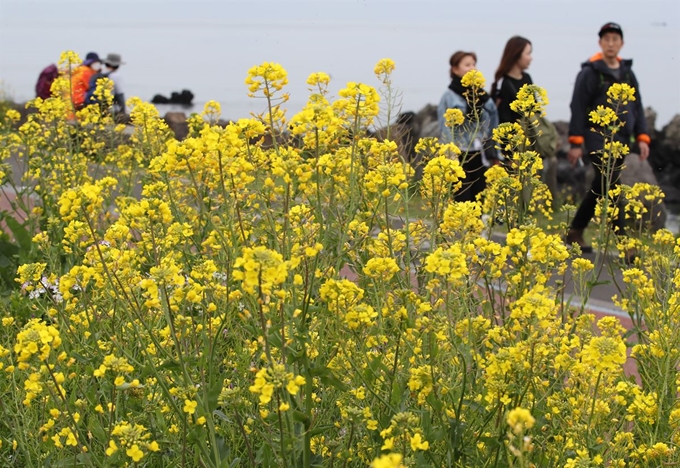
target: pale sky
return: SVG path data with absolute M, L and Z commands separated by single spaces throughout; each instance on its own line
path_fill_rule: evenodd
M 372 73 L 374 63 L 386 56 L 396 61 L 394 85 L 403 92 L 403 110 L 418 110 L 427 103 L 436 104 L 448 84 L 448 58 L 455 50 L 472 50 L 478 54 L 478 66 L 490 85 L 506 40 L 517 33 L 532 40 L 535 58 L 529 71 L 535 83 L 547 88 L 550 99 L 549 115 L 556 119 L 568 119 L 572 87 L 581 63 L 598 50 L 597 32 L 603 23 L 616 20 L 623 27 L 625 44 L 621 56 L 633 59 L 645 106 L 657 108 L 661 125 L 680 112 L 680 0 L 508 0 L 426 1 L 336 0 L 279 1 L 53 0 L 0 0 L 0 87 L 18 100 L 32 99 L 34 84 L 41 69 L 57 60 L 61 51 L 71 49 L 82 55 L 93 49 L 103 56 L 112 51 L 123 55 L 127 98 L 135 94 L 149 101 L 155 93 L 165 94 L 187 88 L 194 92 L 198 104 L 213 98 L 221 102 L 227 118 L 242 117 L 255 104 L 247 100 L 244 81 L 248 68 L 264 61 L 280 62 L 289 72 L 292 112 L 306 101 L 306 76 L 315 71 L 326 71 L 333 77 L 332 91 L 342 88 L 348 80 L 378 85 Z

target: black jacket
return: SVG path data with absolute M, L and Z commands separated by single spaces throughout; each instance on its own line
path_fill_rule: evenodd
M 514 122 L 519 121 L 520 115 L 510 109 L 510 104 L 516 100 L 519 89 L 525 84 L 533 84 L 531 77 L 528 73 L 523 73 L 522 79 L 517 80 L 507 75 L 501 78 L 496 84 L 496 89 L 493 98 L 497 105 L 499 117 L 499 123 Z
M 572 145 L 584 144 L 588 153 L 602 149 L 603 143 L 603 137 L 598 133 L 590 130 L 596 126 L 589 121 L 589 113 L 600 105 L 605 106 L 610 106 L 607 102 L 607 91 L 613 83 L 625 83 L 635 88 L 635 94 L 636 100 L 628 103 L 625 108 L 626 113 L 619 113 L 619 118 L 626 123 L 617 135 L 617 140 L 629 143 L 632 137 L 649 142 L 646 126 L 646 122 L 637 80 L 632 70 L 632 60 L 620 60 L 620 79 L 616 79 L 602 59 L 601 54 L 597 54 L 588 61 L 582 64 L 582 68 L 576 79 L 571 105 L 571 117 L 569 129 L 569 140 Z

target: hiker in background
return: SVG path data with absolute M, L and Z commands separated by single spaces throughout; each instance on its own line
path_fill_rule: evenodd
M 618 24 L 611 22 L 602 26 L 598 34 L 601 51 L 582 64 L 582 68 L 576 79 L 571 104 L 571 118 L 569 128 L 569 140 L 571 147 L 567 155 L 570 162 L 575 166 L 586 154 L 591 158 L 595 175 L 590 189 L 585 195 L 573 219 L 565 240 L 567 244 L 577 244 L 583 252 L 592 252 L 592 247 L 586 244 L 583 235 L 585 229 L 594 215 L 598 199 L 607 195 L 609 189 L 618 185 L 624 158 L 616 159 L 610 186 L 606 186 L 605 178 L 603 173 L 604 163 L 599 152 L 603 149 L 604 138 L 600 133 L 592 131 L 588 113 L 600 106 L 611 107 L 608 102 L 607 91 L 613 83 L 625 83 L 635 88 L 636 100 L 627 104 L 618 112 L 625 111 L 625 124 L 614 136 L 615 140 L 628 145 L 633 138 L 638 142 L 640 160 L 648 159 L 650 138 L 647 133 L 646 124 L 638 82 L 632 70 L 632 60 L 623 60 L 618 55 L 624 44 L 622 28 Z M 617 235 L 624 235 L 624 210 L 619 206 L 618 215 L 614 222 L 618 229 Z M 630 263 L 636 256 L 635 251 L 627 251 L 624 259 Z
M 466 178 L 462 187 L 454 198 L 458 201 L 474 201 L 479 193 L 483 191 L 486 185 L 485 176 L 486 168 L 498 161 L 498 156 L 491 142 L 492 131 L 498 126 L 498 114 L 496 106 L 490 96 L 484 90 L 480 90 L 477 102 L 468 102 L 465 96 L 468 89 L 462 85 L 462 77 L 469 71 L 476 68 L 477 57 L 474 52 L 457 51 L 449 59 L 451 83 L 441 99 L 438 108 L 438 120 L 441 133 L 440 142 L 445 143 L 453 142 L 462 152 L 463 163 L 462 167 L 466 174 Z M 445 125 L 445 112 L 451 108 L 460 109 L 465 117 L 465 121 L 453 136 L 450 129 Z M 471 121 L 471 115 L 479 115 L 480 125 Z
M 113 93 L 113 110 L 114 114 L 125 114 L 125 105 L 124 86 L 123 79 L 119 72 L 119 67 L 124 64 L 124 63 L 120 54 L 113 53 L 109 53 L 104 60 L 105 69 L 102 71 L 106 76 L 113 81 L 114 86 Z
M 495 73 L 494 80 L 491 90 L 491 94 L 498 109 L 499 123 L 510 123 L 520 120 L 520 115 L 510 109 L 510 105 L 516 98 L 518 90 L 525 84 L 533 84 L 532 78 L 526 71 L 530 66 L 532 59 L 532 43 L 527 39 L 520 36 L 514 36 L 508 40 L 505 46 L 500 63 Z
M 35 89 L 37 98 L 46 99 L 50 98 L 52 96 L 51 91 L 51 86 L 55 79 L 58 77 L 59 73 L 58 67 L 53 63 L 42 70 L 38 78 Z
M 71 78 L 71 99 L 76 110 L 81 109 L 84 105 L 86 96 L 92 76 L 101 70 L 101 61 L 97 53 L 91 52 L 86 55 L 85 61 L 73 71 Z
M 507 42 L 499 65 L 495 73 L 494 80 L 491 90 L 492 96 L 498 108 L 499 118 L 499 123 L 509 123 L 518 122 L 521 116 L 510 108 L 510 104 L 516 100 L 517 93 L 522 86 L 534 84 L 531 77 L 526 71 L 532 62 L 532 43 L 526 38 L 519 36 L 513 36 Z M 546 143 L 535 141 L 540 138 L 537 134 L 532 140 L 532 150 L 538 152 L 543 160 L 544 167 L 541 177 L 551 193 L 553 201 L 557 201 L 557 134 L 554 128 L 543 128 L 539 127 L 538 130 L 546 140 L 553 140 Z M 544 127 L 552 125 L 544 121 Z

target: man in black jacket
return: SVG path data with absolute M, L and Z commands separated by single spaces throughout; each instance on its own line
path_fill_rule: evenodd
M 646 123 L 637 80 L 631 68 L 633 60 L 623 60 L 617 55 L 624 45 L 622 28 L 617 24 L 611 22 L 603 25 L 599 32 L 599 44 L 602 50 L 583 64 L 575 84 L 571 105 L 571 117 L 569 131 L 569 141 L 571 145 L 568 158 L 572 165 L 582 161 L 585 151 L 592 159 L 595 175 L 592 186 L 583 199 L 571 224 L 566 240 L 567 244 L 577 243 L 583 252 L 592 252 L 592 247 L 586 244 L 583 238 L 583 233 L 594 214 L 598 198 L 606 195 L 608 190 L 618 182 L 623 159 L 618 159 L 615 164 L 610 187 L 606 187 L 606 182 L 602 172 L 604 168 L 600 152 L 604 145 L 604 136 L 590 130 L 589 113 L 600 105 L 608 107 L 606 92 L 613 83 L 625 83 L 635 88 L 636 100 L 627 104 L 624 109 L 619 109 L 619 113 L 626 111 L 620 118 L 626 123 L 613 138 L 628 145 L 634 139 L 638 142 L 640 159 L 646 160 L 649 155 L 649 146 L 650 140 L 646 130 Z M 619 215 L 615 221 L 621 235 L 624 231 L 624 221 L 623 210 L 619 208 Z

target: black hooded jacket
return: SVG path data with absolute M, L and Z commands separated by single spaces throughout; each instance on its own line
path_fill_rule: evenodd
M 632 137 L 649 143 L 649 138 L 647 134 L 646 123 L 638 82 L 632 70 L 632 60 L 620 60 L 619 79 L 615 77 L 602 59 L 601 54 L 597 54 L 588 61 L 582 64 L 582 68 L 576 79 L 571 105 L 571 118 L 569 128 L 569 142 L 573 145 L 580 145 L 584 143 L 587 153 L 602 149 L 603 143 L 603 136 L 591 130 L 594 126 L 589 119 L 589 113 L 600 105 L 605 106 L 610 106 L 607 102 L 607 91 L 613 83 L 625 83 L 635 88 L 635 94 L 636 100 L 628 103 L 625 107 L 625 113 L 620 112 L 619 117 L 626 123 L 617 135 L 617 139 L 623 142 L 630 143 Z

